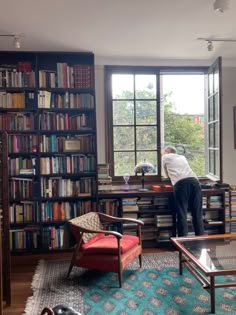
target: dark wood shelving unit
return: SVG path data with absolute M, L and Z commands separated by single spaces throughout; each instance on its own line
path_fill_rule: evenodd
M 11 254 L 38 253 L 65 250 L 63 240 L 64 226 L 68 219 L 96 209 L 97 193 L 97 163 L 96 118 L 95 84 L 94 69 L 94 54 L 90 52 L 77 53 L 73 52 L 22 52 L 11 51 L 7 52 L 0 52 L 0 115 L 2 130 L 8 133 L 8 144 L 9 174 L 6 186 L 10 187 L 9 195 L 10 241 Z
M 1 208 L 0 219 L 1 224 L 0 227 L 1 232 L 0 234 L 1 242 L 0 240 L 1 251 L 0 255 L 1 255 L 1 269 L 0 278 L 1 276 L 0 291 L 1 298 L 0 315 L 2 312 L 3 300 L 9 306 L 11 303 L 11 265 L 10 258 L 9 235 L 9 208 L 8 173 L 7 138 L 7 134 L 4 132 L 0 132 L 0 210 Z
M 152 220 L 147 219 L 147 231 L 145 232 L 145 223 L 143 229 L 143 246 L 148 247 L 167 246 L 169 243 L 168 237 L 172 236 L 176 236 L 176 218 L 173 199 L 173 192 L 169 191 L 163 192 L 157 192 L 150 190 L 144 192 L 136 190 L 122 191 L 115 191 L 99 192 L 98 197 L 99 201 L 107 200 L 107 202 L 116 200 L 117 208 L 114 209 L 115 213 L 122 217 L 124 213 L 123 208 L 122 199 L 136 198 L 137 205 L 142 198 L 147 199 L 147 203 L 143 208 L 140 204 L 135 212 L 137 213 L 137 218 L 141 220 L 146 217 L 154 218 L 158 215 L 158 219 L 152 221 Z M 226 208 L 225 195 L 228 190 L 224 189 L 213 188 L 211 189 L 202 189 L 203 199 L 203 204 L 206 203 L 203 207 L 203 219 L 212 220 L 211 223 L 204 222 L 206 233 L 213 234 L 225 234 L 225 224 Z M 153 229 L 153 239 L 145 240 L 145 234 L 146 232 L 147 239 L 150 229 Z M 166 198 L 166 204 L 158 205 L 158 201 L 162 198 Z M 189 233 L 192 233 L 192 223 L 189 223 Z M 154 228 L 155 222 L 159 222 L 157 230 Z M 168 219 L 162 217 L 166 215 Z M 172 222 L 170 221 L 170 217 L 172 217 Z M 112 208 L 108 206 L 107 209 Z M 157 236 L 155 239 L 155 232 Z

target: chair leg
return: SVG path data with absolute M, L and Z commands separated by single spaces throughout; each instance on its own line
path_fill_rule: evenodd
M 140 254 L 139 257 L 139 263 L 141 269 L 142 267 L 142 254 Z
M 73 260 L 72 260 L 69 267 L 67 275 L 67 278 L 69 278 L 70 273 L 73 267 Z
M 122 287 L 122 272 L 120 269 L 118 273 L 119 281 L 119 285 L 121 289 Z

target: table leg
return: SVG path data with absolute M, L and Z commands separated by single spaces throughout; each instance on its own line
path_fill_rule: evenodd
M 183 274 L 182 261 L 182 253 L 183 252 L 179 251 L 179 274 L 182 275 Z
M 211 313 L 215 313 L 215 278 L 216 277 L 212 276 L 210 278 L 210 288 L 211 304 Z

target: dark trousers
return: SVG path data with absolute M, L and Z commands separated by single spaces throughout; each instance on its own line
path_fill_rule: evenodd
M 204 230 L 202 214 L 202 194 L 200 184 L 196 178 L 192 177 L 190 178 L 182 179 L 175 184 L 173 189 L 174 195 L 175 206 L 177 217 L 177 228 L 178 236 L 187 236 L 188 232 L 187 213 L 189 211 L 191 211 L 193 227 L 194 229 L 195 235 L 204 235 Z

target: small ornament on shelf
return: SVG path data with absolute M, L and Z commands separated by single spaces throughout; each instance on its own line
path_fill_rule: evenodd
M 125 182 L 125 183 L 123 187 L 124 191 L 129 191 L 129 186 L 128 182 L 130 178 L 130 174 L 129 173 L 125 173 L 123 176 L 123 178 Z

